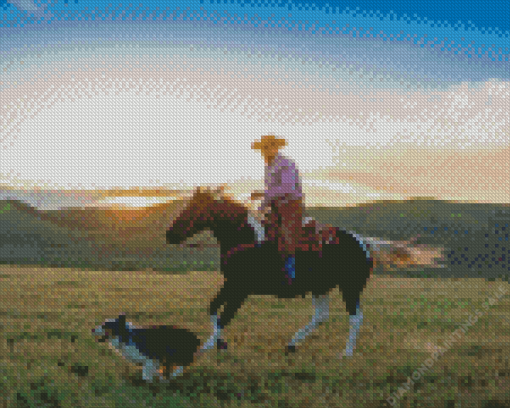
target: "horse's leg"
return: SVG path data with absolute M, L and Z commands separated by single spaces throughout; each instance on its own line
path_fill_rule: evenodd
M 295 351 L 295 348 L 298 343 L 303 341 L 307 335 L 317 328 L 319 324 L 325 321 L 329 318 L 329 297 L 328 294 L 317 297 L 314 296 L 312 300 L 313 302 L 315 312 L 310 323 L 303 328 L 298 331 L 287 347 L 287 351 Z
M 211 302 L 208 311 L 209 315 L 217 314 L 219 308 L 225 303 L 226 299 L 226 294 L 225 289 L 226 288 L 222 287 L 219 292 L 216 296 Z
M 359 297 L 355 304 L 351 298 L 347 303 L 347 308 L 350 315 L 349 318 L 349 337 L 343 355 L 348 356 L 348 357 L 353 355 L 353 352 L 356 345 L 356 341 L 357 335 L 361 327 L 363 320 L 363 314 L 359 304 Z
M 219 339 L 220 341 L 221 339 L 221 332 L 222 326 L 220 323 L 220 319 L 218 318 L 216 313 L 215 313 L 210 316 L 211 322 L 213 326 L 213 333 L 210 337 L 204 344 L 201 348 L 201 350 L 207 350 L 212 348 L 216 346 Z
M 226 303 L 223 312 L 221 313 L 221 317 L 217 317 L 217 314 L 211 315 L 211 320 L 213 324 L 214 328 L 214 333 L 208 341 L 204 346 L 203 349 L 208 348 L 212 348 L 216 344 L 218 348 L 223 349 L 227 349 L 227 344 L 221 336 L 221 331 L 232 319 L 237 311 L 241 306 L 243 302 L 246 298 L 246 296 L 240 296 L 238 293 L 233 295 L 229 295 L 226 299 Z
M 220 291 L 216 297 L 211 303 L 209 307 L 210 318 L 213 326 L 213 333 L 209 339 L 205 342 L 201 348 L 201 350 L 207 350 L 212 348 L 216 345 L 218 340 L 221 339 L 221 331 L 222 327 L 220 323 L 220 320 L 217 316 L 218 309 L 225 303 L 226 298 L 224 286 Z
M 236 313 L 242 305 L 245 300 L 247 296 L 243 292 L 237 293 L 230 293 L 227 299 L 226 304 L 223 311 L 221 315 L 221 322 L 224 327 L 229 324 L 234 317 Z

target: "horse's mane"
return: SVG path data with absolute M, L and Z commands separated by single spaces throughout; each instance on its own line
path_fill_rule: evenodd
M 246 204 L 237 200 L 231 195 L 227 195 L 224 191 L 224 186 L 213 190 L 207 186 L 205 187 L 198 187 L 195 191 L 193 195 L 189 201 L 194 202 L 199 201 L 202 196 L 206 196 L 216 202 L 218 206 L 222 207 L 222 204 L 231 209 L 233 208 L 237 210 L 238 213 L 246 213 L 250 211 Z M 221 201 L 224 203 L 217 203 Z

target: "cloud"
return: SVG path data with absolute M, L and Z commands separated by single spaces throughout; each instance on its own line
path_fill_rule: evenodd
M 14 5 L 20 10 L 35 11 L 40 9 L 35 5 L 33 0 L 11 0 L 8 2 Z
M 43 16 L 48 6 L 47 4 L 40 4 L 40 6 L 37 5 L 34 0 L 11 0 L 7 2 L 16 7 L 19 11 L 26 11 L 29 15 L 33 15 L 34 17 L 38 17 Z

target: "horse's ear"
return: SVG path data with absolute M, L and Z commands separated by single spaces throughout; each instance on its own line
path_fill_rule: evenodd
M 222 195 L 224 192 L 224 187 L 223 185 L 218 187 L 213 190 L 212 189 L 212 194 L 217 195 Z
M 210 190 L 210 194 L 211 196 L 214 200 L 218 200 L 221 199 L 221 193 L 220 193 L 218 188 L 214 188 L 216 189 Z

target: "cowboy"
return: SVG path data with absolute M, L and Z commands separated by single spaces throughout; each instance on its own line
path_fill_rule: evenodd
M 278 249 L 285 258 L 285 269 L 289 278 L 294 280 L 295 274 L 295 253 L 301 231 L 303 212 L 303 201 L 302 187 L 299 173 L 293 161 L 277 152 L 286 145 L 285 139 L 279 139 L 272 135 L 267 135 L 252 144 L 252 149 L 260 150 L 266 163 L 265 174 L 265 192 L 254 191 L 251 195 L 251 200 L 264 199 L 258 209 L 265 217 L 267 208 L 271 210 L 268 222 L 268 236 L 277 238 L 278 244 Z

